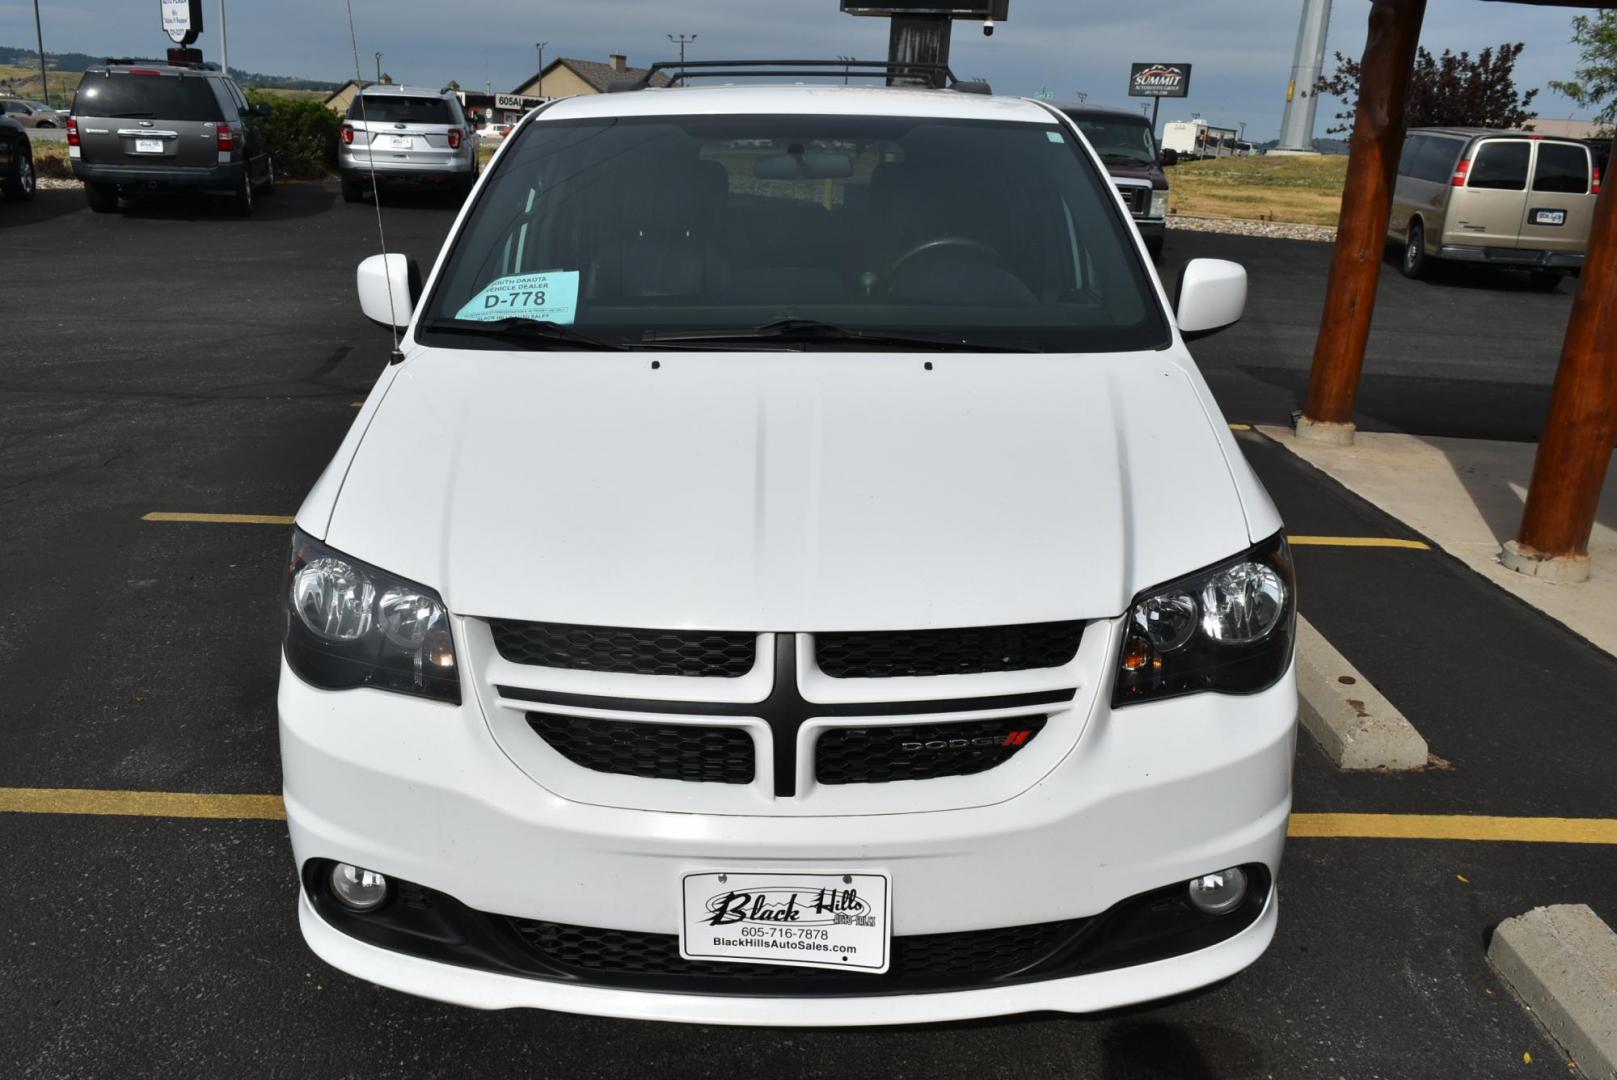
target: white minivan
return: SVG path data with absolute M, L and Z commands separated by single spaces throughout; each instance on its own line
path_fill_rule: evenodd
M 1169 302 L 1108 173 L 1070 120 L 1044 103 L 954 90 L 757 85 L 646 90 L 558 100 L 535 111 L 504 141 L 422 285 L 399 254 L 366 260 L 357 277 L 365 314 L 403 329 L 400 347 L 297 517 L 288 566 L 279 710 L 286 810 L 301 883 L 300 924 L 311 949 L 342 971 L 414 994 L 480 1008 L 530 1007 L 674 1021 L 776 1025 L 901 1024 L 1043 1010 L 1089 1012 L 1176 994 L 1224 979 L 1254 962 L 1274 937 L 1295 738 L 1294 573 L 1279 515 L 1239 451 L 1184 342 L 1240 318 L 1247 278 L 1233 263 L 1192 261 Z

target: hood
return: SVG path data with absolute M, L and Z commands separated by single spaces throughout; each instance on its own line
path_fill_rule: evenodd
M 1167 354 L 987 355 L 806 352 L 728 353 L 522 353 L 422 349 L 401 368 L 369 423 L 342 483 L 325 539 L 340 550 L 440 590 L 451 610 L 463 615 L 640 627 L 817 631 L 990 625 L 1117 615 L 1138 590 L 1236 553 L 1249 543 L 1243 510 L 1209 416 L 1187 375 Z

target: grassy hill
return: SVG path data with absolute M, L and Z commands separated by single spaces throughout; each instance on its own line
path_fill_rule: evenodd
M 41 83 L 37 55 L 32 49 L 0 46 L 0 88 L 7 88 L 21 97 L 41 98 Z M 102 63 L 107 57 L 74 52 L 46 54 L 51 104 L 60 107 L 67 106 L 85 68 Z M 341 85 L 341 81 L 324 81 L 280 75 L 269 75 L 233 69 L 232 76 L 242 87 L 324 95 Z M 153 63 L 163 63 L 160 58 L 142 57 L 137 59 Z
M 1186 163 L 1167 170 L 1171 184 L 1170 213 L 1200 216 L 1225 217 L 1335 226 L 1338 219 L 1348 157 L 1344 155 L 1229 158 Z

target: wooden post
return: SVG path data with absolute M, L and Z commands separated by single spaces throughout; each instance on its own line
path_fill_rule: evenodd
M 1608 189 L 1599 196 L 1544 428 L 1535 459 L 1523 520 L 1517 539 L 1504 545 L 1501 563 L 1517 571 L 1564 582 L 1584 581 L 1589 575 L 1588 545 L 1617 430 L 1617 210 Z
M 1352 415 L 1378 288 L 1396 173 L 1404 136 L 1406 99 L 1427 0 L 1373 0 L 1361 68 L 1360 94 L 1350 143 L 1350 156 L 1320 332 L 1316 344 L 1306 404 L 1297 429 L 1298 437 L 1340 445 L 1353 442 Z

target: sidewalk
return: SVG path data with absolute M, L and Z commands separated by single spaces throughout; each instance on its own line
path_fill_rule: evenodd
M 1609 470 L 1591 542 L 1592 572 L 1588 582 L 1562 586 L 1510 571 L 1498 563 L 1502 542 L 1513 538 L 1520 523 L 1536 444 L 1359 432 L 1354 445 L 1343 449 L 1298 441 L 1289 427 L 1261 426 L 1257 430 L 1390 515 L 1397 518 L 1476 571 L 1607 652 L 1617 655 L 1617 465 Z

